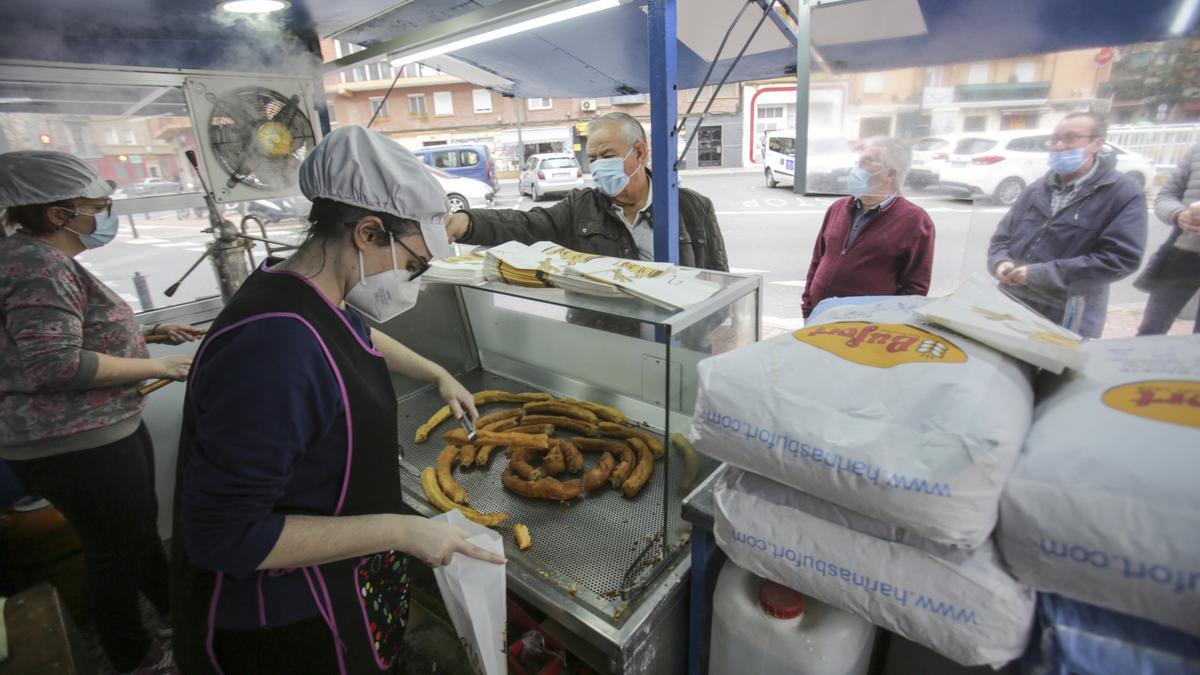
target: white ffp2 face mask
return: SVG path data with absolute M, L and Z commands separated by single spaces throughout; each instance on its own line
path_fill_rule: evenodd
M 360 282 L 356 284 L 346 296 L 345 303 L 376 323 L 383 323 L 412 308 L 417 302 L 421 284 L 421 278 L 409 279 L 412 273 L 397 266 L 393 242 L 389 236 L 389 247 L 392 258 L 392 269 L 366 277 L 362 250 L 358 251 L 359 260 Z

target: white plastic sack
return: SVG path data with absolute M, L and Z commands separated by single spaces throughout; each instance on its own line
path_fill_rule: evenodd
M 1039 403 L 1032 429 L 1002 499 L 998 543 L 1014 574 L 1036 588 L 1146 619 L 1200 636 L 1200 336 L 1148 337 L 1088 342 L 1089 362 L 1084 372 L 1065 377 Z
M 507 671 L 504 642 L 506 629 L 506 567 L 456 554 L 448 565 L 434 568 L 435 578 L 456 632 L 475 672 L 484 675 L 504 675 Z M 457 509 L 431 518 L 459 526 L 470 535 L 468 541 L 491 552 L 504 556 L 503 540 L 498 533 L 467 520 Z
M 874 303 L 831 308 L 805 329 L 704 360 L 699 365 L 700 387 L 690 436 L 699 451 L 942 544 L 971 549 L 985 541 L 996 524 L 999 495 L 1030 424 L 1033 400 L 1029 368 L 987 347 L 917 320 L 911 310 L 926 301 L 922 298 L 891 298 Z
M 934 324 L 946 327 L 1030 364 L 1058 374 L 1068 368 L 1079 370 L 1086 364 L 1086 354 L 1081 348 L 1083 341 L 1080 336 L 1054 323 L 1002 292 L 995 281 L 981 273 L 969 277 L 953 294 L 933 300 L 914 311 L 917 315 Z
M 749 473 L 730 468 L 715 485 L 715 533 L 718 546 L 739 566 L 853 613 L 927 647 L 963 665 L 1001 665 L 1023 654 L 1029 636 L 1035 611 L 1035 592 L 1006 574 L 999 565 L 990 541 L 959 565 L 902 544 L 885 541 L 834 524 L 798 509 L 798 491 Z

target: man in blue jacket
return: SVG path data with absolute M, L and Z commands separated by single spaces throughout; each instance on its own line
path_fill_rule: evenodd
M 1056 127 L 1048 143 L 1050 172 L 1026 187 L 999 224 L 989 246 L 988 268 L 1012 295 L 1051 320 L 1060 323 L 1086 337 L 1101 337 L 1106 317 L 1110 284 L 1136 272 L 1144 252 L 1147 230 L 1147 208 L 1142 190 L 1133 180 L 1115 171 L 1115 157 L 1100 152 L 1104 145 L 1107 125 L 1102 115 L 1080 112 L 1067 115 Z

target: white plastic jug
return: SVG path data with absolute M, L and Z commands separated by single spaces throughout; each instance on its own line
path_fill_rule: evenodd
M 709 675 L 865 675 L 869 667 L 876 627 L 865 620 L 775 583 L 762 579 L 727 561 L 721 570 L 714 593 Z

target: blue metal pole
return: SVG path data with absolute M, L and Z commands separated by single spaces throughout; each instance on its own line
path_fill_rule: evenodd
M 650 68 L 651 132 L 651 157 L 655 159 L 652 180 L 652 216 L 654 235 L 654 256 L 656 261 L 679 264 L 678 176 L 674 166 L 679 144 L 675 130 L 677 122 L 677 65 L 676 0 L 650 0 L 648 4 L 648 35 Z

